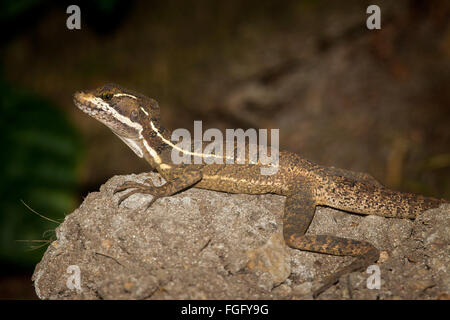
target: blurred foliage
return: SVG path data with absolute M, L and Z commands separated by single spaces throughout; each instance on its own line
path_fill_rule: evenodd
M 30 30 L 54 8 L 58 8 L 65 11 L 68 6 L 75 4 L 82 8 L 83 20 L 99 33 L 108 33 L 114 30 L 118 27 L 131 6 L 133 0 L 81 0 L 77 1 L 69 0 L 54 1 L 46 0 L 4 0 L 0 2 L 0 28 L 10 31 L 6 36 L 6 40 L 12 39 L 22 32 Z M 110 21 L 104 25 L 103 21 Z
M 118 5 L 121 0 L 105 0 L 83 1 L 60 1 L 38 0 L 3 0 L 0 4 L 0 19 L 3 20 L 15 19 L 15 18 L 19 17 L 25 13 L 40 7 L 52 5 L 61 5 L 66 7 L 71 4 L 83 5 L 87 5 L 93 8 L 97 11 L 105 14 L 109 14 L 113 13 L 116 9 Z
M 16 240 L 41 240 L 47 237 L 46 231 L 53 231 L 58 225 L 36 215 L 21 202 L 21 199 L 35 211 L 49 218 L 62 221 L 65 213 L 69 213 L 74 209 L 77 199 L 76 187 L 77 183 L 77 169 L 82 155 L 80 139 L 72 126 L 58 109 L 47 101 L 24 90 L 15 88 L 0 79 L 0 107 L 1 111 L 0 126 L 0 132 L 3 160 L 0 169 L 1 180 L 0 193 L 2 197 L 0 204 L 0 260 L 4 263 L 27 265 L 34 264 L 39 261 L 46 246 L 39 250 L 26 250 L 43 243 L 39 242 L 20 243 Z
M 94 5 L 98 8 L 99 11 L 102 11 L 106 13 L 112 13 L 115 9 L 120 1 L 121 0 L 98 0 L 96 1 L 92 1 Z
M 1 5 L 0 6 L 0 19 L 11 19 L 16 17 L 26 11 L 33 9 L 38 4 L 44 2 L 41 0 L 17 0 L 15 1 L 12 0 L 8 1 L 2 1 Z
M 32 266 L 39 261 L 50 240 L 54 239 L 54 230 L 58 224 L 44 218 L 47 217 L 53 220 L 62 221 L 65 214 L 69 213 L 75 208 L 78 198 L 77 172 L 83 154 L 81 141 L 76 131 L 58 108 L 42 98 L 24 90 L 15 87 L 6 82 L 0 71 L 0 98 L 1 122 L 0 131 L 3 160 L 0 170 L 1 179 L 0 192 L 2 198 L 0 204 L 0 264 Z M 6 30 L 10 30 L 2 45 L 25 31 L 29 30 L 54 7 L 66 7 L 74 2 L 70 1 L 26 0 L 8 0 L 0 2 L 0 26 Z M 95 21 L 94 17 L 110 17 L 122 10 L 120 4 L 126 5 L 127 1 L 117 0 L 98 0 L 94 1 L 76 1 L 78 5 L 88 7 L 93 16 L 90 20 Z

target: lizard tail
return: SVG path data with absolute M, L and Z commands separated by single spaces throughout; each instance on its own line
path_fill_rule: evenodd
M 404 218 L 416 218 L 419 214 L 428 209 L 439 207 L 442 203 L 450 203 L 443 199 L 438 199 L 410 193 L 404 193 L 362 182 L 342 177 L 337 177 L 317 188 L 316 197 L 318 204 L 324 205 L 356 213 L 389 217 Z

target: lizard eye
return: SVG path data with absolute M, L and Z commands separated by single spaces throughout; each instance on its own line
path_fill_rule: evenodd
M 108 100 L 112 99 L 113 95 L 112 93 L 103 93 L 102 95 L 102 99 L 104 100 Z
M 138 112 L 136 110 L 132 110 L 131 115 L 130 113 L 130 118 L 132 121 L 136 121 L 138 117 Z

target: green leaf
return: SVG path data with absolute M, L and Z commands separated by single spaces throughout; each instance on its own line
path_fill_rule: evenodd
M 3 199 L 0 203 L 0 261 L 4 263 L 28 265 L 32 265 L 39 261 L 46 247 L 45 242 L 53 232 L 57 224 L 47 220 L 34 213 L 21 202 L 21 199 L 31 208 L 40 214 L 54 220 L 62 221 L 65 215 L 73 210 L 76 204 L 77 192 L 78 169 L 82 155 L 82 147 L 80 138 L 71 124 L 56 107 L 44 99 L 13 87 L 0 80 L 0 143 L 3 153 L 0 171 L 1 180 L 0 193 Z M 29 250 L 29 248 L 44 245 L 40 250 Z

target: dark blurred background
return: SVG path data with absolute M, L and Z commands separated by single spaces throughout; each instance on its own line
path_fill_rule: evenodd
M 321 164 L 368 172 L 388 187 L 450 199 L 450 2 L 445 0 L 425 1 L 328 1 L 314 0 L 292 1 L 236 0 L 222 1 L 92 1 L 76 2 L 33 0 L 4 0 L 0 6 L 0 20 L 2 32 L 0 75 L 1 140 L 0 267 L 0 299 L 36 298 L 31 280 L 35 264 L 39 261 L 49 242 L 55 239 L 54 228 L 79 205 L 88 192 L 94 191 L 113 175 L 148 171 L 149 167 L 104 126 L 80 112 L 72 103 L 72 95 L 76 90 L 93 88 L 108 82 L 114 82 L 151 96 L 161 103 L 163 124 L 170 129 L 182 127 L 192 130 L 194 120 L 203 120 L 203 128 L 280 128 L 280 146 Z M 366 8 L 371 3 L 381 7 L 381 30 L 371 31 L 366 28 Z M 68 30 L 66 8 L 75 2 L 81 7 L 81 30 Z

